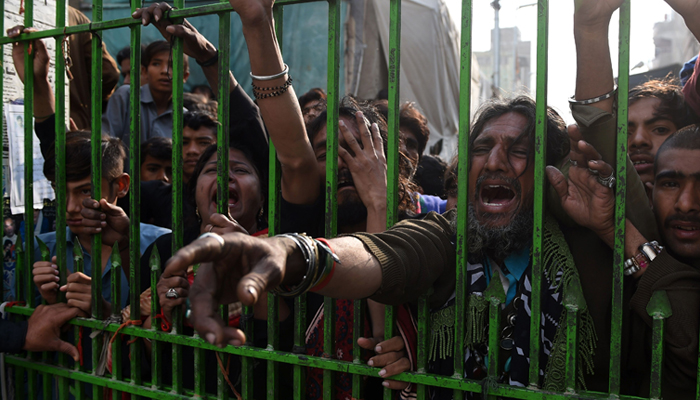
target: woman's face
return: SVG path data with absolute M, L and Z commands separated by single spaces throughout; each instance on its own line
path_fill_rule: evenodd
M 251 161 L 238 149 L 229 149 L 229 174 L 228 197 L 229 213 L 231 217 L 252 234 L 257 230 L 256 220 L 263 202 L 260 181 Z M 217 161 L 215 153 L 206 163 L 197 180 L 195 199 L 202 221 L 202 228 L 210 223 L 210 216 L 217 212 Z

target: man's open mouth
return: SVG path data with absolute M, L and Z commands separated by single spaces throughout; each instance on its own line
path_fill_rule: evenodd
M 485 184 L 481 186 L 479 195 L 482 203 L 488 206 L 503 206 L 511 203 L 515 198 L 515 191 L 510 186 L 498 184 Z

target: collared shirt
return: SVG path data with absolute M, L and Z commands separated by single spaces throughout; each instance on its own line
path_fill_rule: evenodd
M 163 228 L 148 224 L 140 223 L 140 253 L 143 254 L 150 244 L 154 242 L 158 237 L 171 232 L 170 229 Z M 74 242 L 78 238 L 66 227 L 66 266 L 68 271 L 72 273 L 74 270 Z M 111 295 L 112 268 L 111 260 L 108 260 L 105 268 L 102 273 L 102 294 L 104 299 L 109 302 L 112 302 Z M 56 232 L 50 232 L 37 236 L 47 245 L 51 257 L 56 256 Z M 121 308 L 125 307 L 129 298 L 129 287 L 128 280 L 122 268 L 121 279 Z M 90 277 L 92 276 L 91 255 L 89 252 L 84 252 L 83 257 L 84 274 Z M 41 253 L 37 242 L 35 239 L 35 256 L 34 260 L 41 260 Z
M 102 117 L 102 132 L 111 136 L 121 139 L 124 144 L 129 148 L 130 126 L 130 85 L 123 85 L 117 89 L 110 99 L 106 110 Z M 141 117 L 141 143 L 153 137 L 165 137 L 172 138 L 172 128 L 173 124 L 172 115 L 172 103 L 170 103 L 168 109 L 158 116 L 157 107 L 152 95 L 148 84 L 140 87 Z

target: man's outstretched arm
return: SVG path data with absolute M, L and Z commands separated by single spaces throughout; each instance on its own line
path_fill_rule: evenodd
M 455 287 L 455 254 L 451 239 L 453 234 L 450 222 L 451 215 L 443 216 L 431 212 L 424 220 L 403 222 L 386 232 L 378 234 L 358 234 L 353 237 L 339 237 L 329 241 L 331 247 L 340 260 L 328 284 L 316 293 L 336 298 L 358 299 L 368 297 L 386 304 L 398 304 L 417 301 L 418 297 L 435 288 L 430 298 L 431 305 L 439 306 L 448 299 Z M 192 308 L 191 321 L 199 333 L 209 341 L 218 345 L 243 343 L 245 339 L 242 332 L 225 326 L 214 311 L 218 305 L 240 301 L 246 305 L 254 305 L 262 294 L 281 285 L 294 287 L 302 281 L 307 270 L 306 260 L 293 240 L 286 237 L 258 238 L 235 233 L 219 237 L 211 236 L 200 239 L 178 251 L 167 264 L 163 277 L 182 276 L 190 265 L 201 264 L 189 294 Z

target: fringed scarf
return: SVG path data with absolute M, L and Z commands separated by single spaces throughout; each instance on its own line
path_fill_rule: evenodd
M 544 273 L 542 277 L 541 326 L 540 360 L 542 385 L 545 390 L 562 392 L 566 390 L 564 378 L 565 364 L 567 359 L 566 330 L 557 328 L 564 325 L 566 315 L 563 304 L 564 294 L 572 289 L 573 285 L 580 285 L 577 271 L 567 244 L 557 222 L 550 214 L 544 220 L 543 256 Z M 469 293 L 466 317 L 465 358 L 465 378 L 480 379 L 485 377 L 488 349 L 488 300 L 483 294 L 487 287 L 485 269 L 482 263 L 469 263 L 467 269 L 466 283 Z M 519 287 L 514 300 L 524 304 L 516 310 L 516 320 L 514 328 L 514 346 L 511 351 L 508 374 L 501 375 L 500 379 L 516 386 L 527 386 L 529 378 L 529 349 L 531 306 L 531 264 L 518 283 Z M 444 307 L 431 313 L 430 347 L 429 351 L 430 369 L 432 373 L 451 375 L 453 371 L 454 326 L 455 307 L 453 297 Z M 584 372 L 592 374 L 596 336 L 592 318 L 585 304 L 579 311 L 579 333 L 577 337 L 577 382 L 585 390 Z M 451 399 L 452 390 L 436 389 L 431 392 L 431 399 Z

